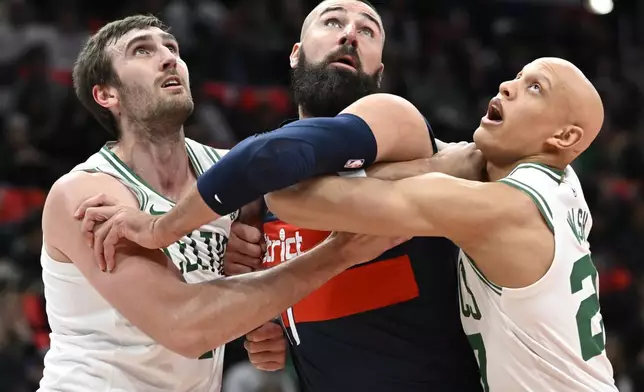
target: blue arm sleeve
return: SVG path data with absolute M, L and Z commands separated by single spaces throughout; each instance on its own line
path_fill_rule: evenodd
M 369 126 L 359 117 L 349 114 L 342 114 L 332 118 L 315 118 L 296 121 L 277 130 L 247 138 L 234 147 L 215 165 L 208 170 L 198 179 L 197 186 L 201 196 L 214 212 L 220 215 L 226 215 L 253 201 L 267 193 L 287 187 L 318 175 L 327 174 L 354 169 L 361 169 L 375 161 L 377 154 L 377 143 Z

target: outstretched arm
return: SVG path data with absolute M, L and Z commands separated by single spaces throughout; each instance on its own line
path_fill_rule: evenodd
M 43 215 L 43 230 L 45 246 L 50 256 L 61 262 L 72 262 L 101 296 L 143 332 L 169 349 L 188 357 L 197 357 L 248 332 L 267 321 L 323 284 L 329 279 L 357 262 L 369 260 L 398 243 L 398 239 L 382 238 L 378 239 L 360 238 L 338 235 L 303 255 L 269 270 L 195 284 L 184 283 L 177 270 L 160 250 L 148 250 L 127 242 L 120 243 L 114 252 L 119 266 L 110 273 L 103 273 L 95 263 L 92 248 L 88 246 L 82 234 L 80 221 L 73 218 L 73 213 L 82 201 L 95 194 L 96 189 L 101 189 L 125 208 L 136 208 L 137 203 L 130 192 L 116 180 L 103 174 L 73 173 L 54 184 L 48 196 Z M 136 210 L 135 214 L 146 214 Z
M 303 227 L 322 230 L 335 230 L 378 235 L 429 236 L 445 236 L 456 242 L 468 242 L 471 238 L 484 236 L 510 221 L 521 219 L 521 211 L 531 201 L 514 197 L 512 188 L 499 183 L 485 183 L 461 179 L 438 173 L 431 173 L 396 181 L 386 181 L 370 178 L 355 178 L 325 177 L 313 180 L 276 192 L 267 194 L 265 198 L 270 210 L 286 222 Z
M 402 98 L 387 94 L 373 94 L 357 101 L 336 117 L 307 119 L 293 122 L 275 131 L 250 137 L 238 144 L 224 157 L 199 178 L 197 186 L 168 213 L 160 219 L 156 230 L 163 231 L 159 236 L 174 239 L 220 216 L 228 214 L 269 192 L 284 188 L 315 176 L 368 166 L 375 161 L 405 161 L 428 157 L 433 151 L 425 119 L 413 105 Z

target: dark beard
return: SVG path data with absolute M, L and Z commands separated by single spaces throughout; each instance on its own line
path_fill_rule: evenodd
M 140 86 L 121 86 L 120 90 L 122 98 L 124 111 L 126 111 L 130 119 L 141 126 L 140 130 L 146 133 L 145 137 L 151 140 L 160 140 L 171 139 L 177 136 L 177 132 L 192 113 L 194 108 L 192 98 L 180 97 L 152 97 L 150 93 Z
M 379 88 L 380 71 L 373 75 L 364 73 L 354 48 L 350 46 L 343 46 L 341 50 L 328 56 L 325 60 L 318 64 L 312 64 L 308 63 L 303 49 L 300 50 L 298 66 L 292 71 L 292 88 L 295 102 L 304 112 L 307 116 L 316 117 L 331 117 L 335 116 L 347 107 L 362 97 L 378 92 Z M 351 55 L 356 61 L 357 74 L 345 69 L 330 67 L 331 60 L 343 55 Z

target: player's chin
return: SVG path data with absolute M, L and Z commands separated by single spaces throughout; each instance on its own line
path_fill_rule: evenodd
M 495 131 L 499 130 L 489 128 L 481 124 L 475 131 L 473 135 L 473 141 L 477 147 L 491 145 L 495 144 L 495 140 L 498 139 L 498 135 Z

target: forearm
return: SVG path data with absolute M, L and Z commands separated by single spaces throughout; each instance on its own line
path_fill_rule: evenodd
M 313 177 L 345 170 L 345 166 L 349 165 L 350 170 L 370 165 L 376 158 L 377 150 L 376 140 L 369 125 L 360 117 L 350 114 L 342 114 L 332 118 L 315 118 L 296 121 L 277 130 L 247 138 L 236 146 L 215 165 L 208 170 L 198 179 L 197 187 L 205 203 L 214 211 L 220 215 L 228 214 L 272 191 L 284 188 Z
M 220 217 L 205 203 L 196 186 L 195 186 L 167 213 L 159 217 L 154 226 L 154 235 L 163 245 L 168 246 L 178 240 L 186 234 Z
M 346 187 L 341 189 L 341 182 L 325 180 L 317 185 L 313 181 L 284 190 L 272 193 L 267 196 L 279 213 L 274 211 L 282 220 L 296 219 L 290 223 L 312 229 L 326 227 L 332 222 L 339 224 L 351 218 L 352 215 L 361 211 L 362 207 L 354 208 L 354 203 L 347 199 L 357 200 L 356 204 L 370 196 L 367 189 L 350 187 L 351 192 L 346 193 Z M 432 157 L 403 162 L 389 163 L 376 163 L 366 170 L 368 177 L 388 181 L 393 181 L 417 176 L 429 173 L 445 171 L 446 166 L 440 156 Z M 301 191 L 310 189 L 315 186 L 315 193 Z M 350 215 L 346 215 L 345 209 L 349 211 Z
M 189 336 L 197 337 L 195 352 L 210 350 L 235 339 L 269 320 L 319 287 L 333 277 L 349 267 L 352 263 L 339 259 L 343 257 L 332 242 L 326 242 L 312 250 L 286 263 L 267 270 L 217 280 L 204 284 L 200 284 L 193 300 L 185 304 L 181 318 L 185 319 L 187 324 L 181 329 Z
M 392 181 L 424 174 L 432 172 L 438 172 L 442 170 L 439 158 L 430 157 L 411 161 L 391 163 L 381 163 L 375 164 L 366 170 L 368 177 L 375 178 L 388 181 Z
M 386 235 L 387 225 L 385 218 L 389 219 L 390 209 L 388 204 L 394 202 L 392 195 L 392 185 L 396 183 L 372 178 L 353 178 L 349 179 L 333 176 L 325 176 L 314 180 L 308 181 L 286 189 L 268 194 L 265 199 L 269 209 L 283 221 L 300 227 L 317 230 L 342 231 L 367 234 Z

